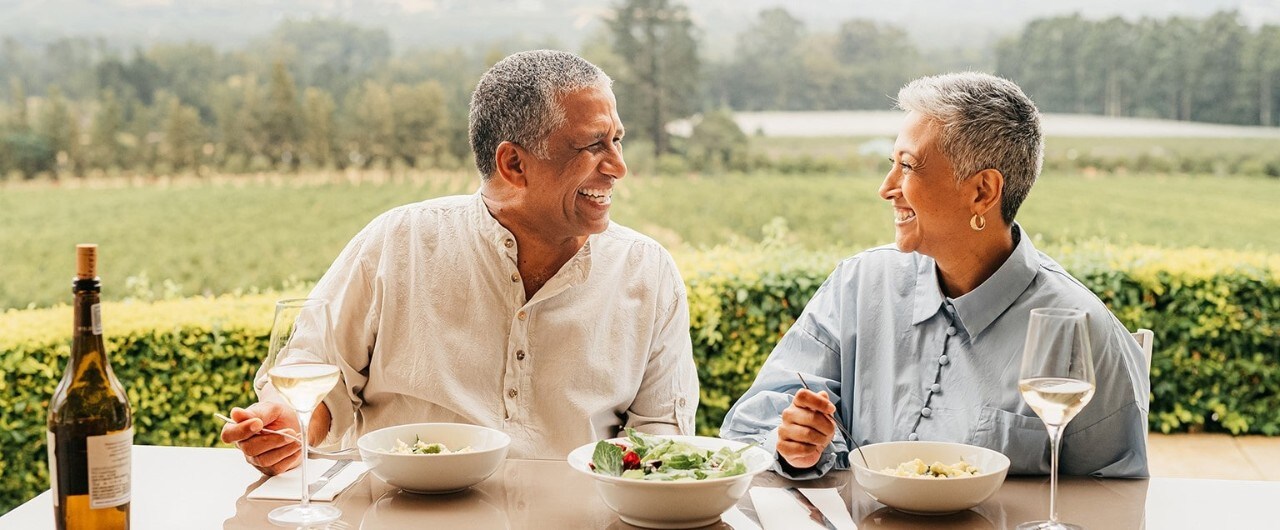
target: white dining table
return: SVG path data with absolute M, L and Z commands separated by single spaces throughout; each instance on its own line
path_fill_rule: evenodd
M 367 474 L 334 500 L 344 517 L 328 526 L 329 530 L 436 528 L 449 530 L 478 529 L 631 529 L 597 496 L 593 479 L 570 468 L 564 460 L 508 460 L 487 480 L 464 492 L 441 496 L 418 495 L 400 491 Z M 1079 524 L 1090 530 L 1260 528 L 1280 528 L 1280 482 L 1160 478 L 1142 479 L 1097 479 L 1085 477 L 1063 477 L 1059 487 L 1060 519 Z M 135 446 L 133 452 L 132 529 L 137 530 L 206 529 L 270 529 L 266 513 L 288 501 L 249 500 L 246 495 L 265 480 L 235 449 Z M 846 471 L 838 471 L 816 481 L 793 482 L 769 472 L 758 475 L 753 485 L 777 487 L 788 485 L 838 488 L 860 530 L 883 529 L 1009 529 L 1024 521 L 1043 518 L 1048 511 L 1048 477 L 1009 477 L 995 495 L 975 508 L 956 514 L 935 517 L 913 516 L 890 509 L 868 497 Z M 0 530 L 35 530 L 54 529 L 51 493 L 47 491 L 0 517 Z M 737 506 L 749 517 L 755 517 L 749 494 Z M 723 522 L 704 528 L 729 529 Z

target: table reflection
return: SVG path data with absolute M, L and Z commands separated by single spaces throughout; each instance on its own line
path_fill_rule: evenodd
M 996 524 L 986 517 L 973 510 L 968 510 L 951 514 L 935 516 L 911 515 L 885 506 L 865 516 L 859 523 L 859 530 L 898 530 L 928 528 L 942 528 L 960 530 L 990 530 L 1004 527 Z
M 360 530 L 387 530 L 419 527 L 424 528 L 481 528 L 499 530 L 512 528 L 505 512 L 488 493 L 473 488 L 456 493 L 439 495 L 416 494 L 398 490 L 388 491 L 369 505 L 359 525 Z

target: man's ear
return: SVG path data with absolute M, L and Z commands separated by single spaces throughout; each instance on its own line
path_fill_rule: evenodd
M 509 141 L 502 141 L 495 151 L 495 165 L 497 176 L 511 185 L 518 188 L 524 188 L 527 184 L 527 169 L 526 164 L 529 154 L 522 146 Z
M 1002 173 L 995 169 L 984 169 L 971 177 L 975 184 L 975 190 L 973 211 L 985 217 L 994 212 L 996 222 L 1001 219 L 1001 204 L 1003 195 L 1004 181 Z

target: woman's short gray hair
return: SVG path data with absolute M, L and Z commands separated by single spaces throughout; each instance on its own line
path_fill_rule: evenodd
M 1014 82 L 988 74 L 966 72 L 925 77 L 914 80 L 899 90 L 896 106 L 903 110 L 917 112 L 939 122 L 942 126 L 940 144 L 941 151 L 948 157 L 958 180 L 963 180 L 985 169 L 996 169 L 1004 176 L 1004 186 L 1001 213 L 1005 223 L 1012 223 L 1019 208 L 1040 173 L 1043 160 L 1043 141 L 1039 113 L 1034 103 Z
M 596 86 L 610 87 L 613 81 L 597 66 L 571 53 L 552 50 L 536 50 L 512 54 L 492 66 L 480 79 L 470 101 L 469 124 L 469 137 L 477 168 L 483 178 L 488 179 L 496 170 L 494 155 L 499 144 L 506 140 L 520 145 L 541 157 L 547 157 L 546 141 L 549 134 L 564 122 L 565 114 L 558 101 L 562 95 L 579 89 Z

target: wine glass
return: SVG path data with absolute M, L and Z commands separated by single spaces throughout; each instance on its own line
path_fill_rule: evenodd
M 1060 444 L 1063 431 L 1070 420 L 1090 402 L 1095 390 L 1095 376 L 1088 333 L 1087 316 L 1083 311 L 1071 309 L 1040 308 L 1031 310 L 1020 375 L 1019 389 L 1025 401 L 1043 421 L 1048 431 L 1052 450 L 1051 471 L 1050 511 L 1048 520 L 1028 522 L 1018 525 L 1017 530 L 1082 530 L 1080 526 L 1058 521 L 1056 501 Z
M 300 427 L 302 454 L 300 469 L 302 488 L 301 503 L 273 509 L 268 515 L 270 522 L 283 526 L 304 526 L 324 524 L 339 519 L 342 511 L 331 505 L 311 505 L 306 470 L 308 447 L 307 434 L 313 410 L 332 389 L 339 379 L 339 372 L 334 360 L 336 355 L 327 300 L 311 298 L 279 300 L 276 305 L 267 358 L 265 363 L 272 388 L 296 411 Z

